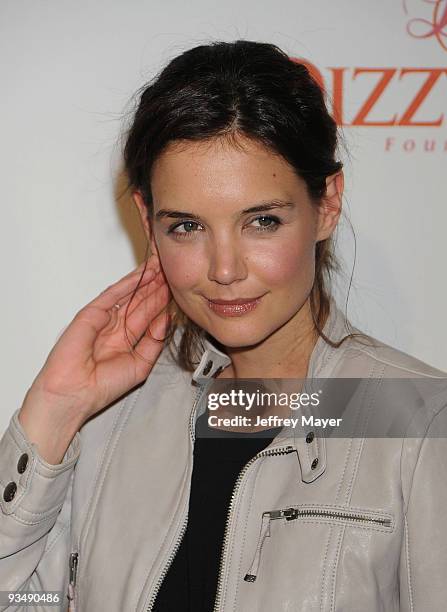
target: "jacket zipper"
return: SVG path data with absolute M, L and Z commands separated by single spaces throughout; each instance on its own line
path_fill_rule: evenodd
M 69 612 L 74 612 L 75 608 L 75 600 L 74 602 L 75 594 L 76 578 L 77 572 L 78 556 L 78 552 L 71 552 L 69 560 L 69 582 L 68 589 L 69 609 L 68 607 Z
M 173 560 L 176 554 L 186 530 L 188 519 L 188 513 L 184 520 L 178 537 L 165 565 L 161 574 L 158 579 L 154 590 L 151 596 L 147 610 L 147 612 L 150 612 L 152 608 L 162 583 Z M 197 391 L 194 399 L 193 406 L 190 415 L 189 426 L 190 436 L 193 446 L 195 441 L 195 430 L 194 432 L 195 415 L 198 403 L 207 385 L 201 385 Z
M 247 582 L 255 582 L 259 567 L 262 548 L 266 537 L 270 537 L 270 524 L 272 520 L 283 519 L 288 521 L 297 519 L 301 517 L 314 517 L 312 516 L 345 520 L 350 520 L 359 522 L 376 524 L 385 527 L 391 527 L 391 519 L 383 516 L 374 516 L 352 511 L 338 511 L 331 509 L 314 509 L 289 507 L 291 508 L 267 511 L 263 512 L 260 534 L 252 563 L 247 573 L 243 579 Z
M 242 480 L 249 467 L 259 458 L 265 456 L 287 454 L 296 450 L 291 444 L 284 447 L 278 447 L 264 450 L 259 452 L 247 462 L 240 472 L 235 483 L 230 501 L 229 508 L 227 514 L 224 536 L 221 554 L 218 579 L 216 597 L 213 612 L 218 612 L 222 598 L 223 578 L 223 563 L 227 552 L 229 537 L 229 526 L 234 503 Z

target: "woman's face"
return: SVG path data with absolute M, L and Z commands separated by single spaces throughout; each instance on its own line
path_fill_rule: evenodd
M 154 209 L 151 227 L 146 226 L 153 250 L 158 254 L 163 271 L 175 301 L 188 317 L 227 347 L 251 346 L 264 340 L 291 320 L 306 302 L 314 281 L 315 244 L 330 234 L 337 221 L 339 211 L 330 208 L 321 215 L 308 197 L 304 181 L 297 177 L 284 159 L 274 154 L 258 143 L 243 139 L 243 150 L 221 139 L 209 142 L 173 144 L 159 157 L 154 166 L 151 181 Z M 259 297 L 260 301 L 254 309 L 234 316 L 210 309 L 209 300 L 233 300 Z M 145 217 L 144 207 L 140 198 L 135 200 L 139 206 L 141 214 Z M 260 206 L 264 209 L 250 212 L 245 210 Z

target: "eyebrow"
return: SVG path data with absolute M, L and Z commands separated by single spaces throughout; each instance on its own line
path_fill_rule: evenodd
M 238 213 L 239 217 L 249 213 L 262 212 L 278 208 L 283 209 L 288 209 L 296 207 L 294 203 L 278 199 L 276 199 L 266 202 L 261 202 L 253 206 L 243 210 Z M 190 212 L 166 209 L 161 209 L 156 213 L 155 217 L 157 220 L 163 218 L 181 218 L 188 217 L 199 221 L 201 220 L 200 216 Z

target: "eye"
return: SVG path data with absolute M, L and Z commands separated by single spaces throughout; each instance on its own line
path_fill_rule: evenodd
M 281 223 L 281 221 L 278 217 L 266 215 L 261 215 L 263 216 L 259 216 L 252 220 L 252 222 L 257 221 L 262 222 L 260 227 L 255 227 L 255 231 L 276 231 Z M 268 225 L 263 224 L 267 221 Z
M 195 233 L 193 226 L 199 226 L 198 222 L 192 221 L 182 221 L 182 222 L 170 227 L 167 233 L 172 235 L 176 238 L 187 238 Z M 174 231 L 183 226 L 187 231 Z

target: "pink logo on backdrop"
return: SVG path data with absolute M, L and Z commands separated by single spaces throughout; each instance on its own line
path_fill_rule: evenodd
M 425 7 L 427 15 L 415 17 L 411 17 L 407 23 L 407 31 L 409 35 L 415 38 L 430 38 L 435 37 L 443 49 L 447 51 L 447 0 L 418 0 L 419 7 L 422 11 L 422 4 L 429 5 Z M 410 11 L 408 7 L 408 0 L 402 0 L 405 13 L 410 16 Z

